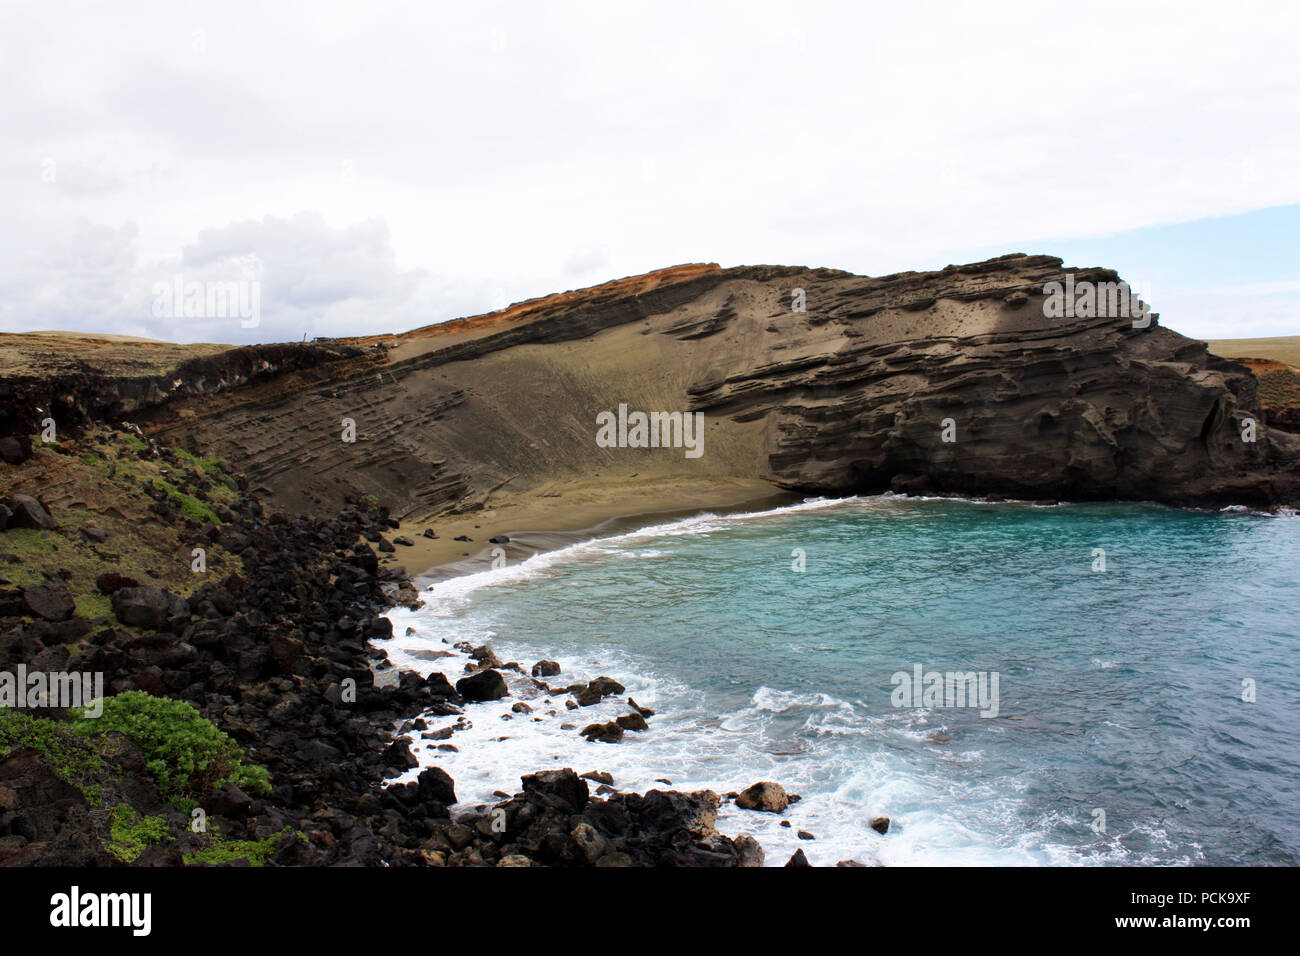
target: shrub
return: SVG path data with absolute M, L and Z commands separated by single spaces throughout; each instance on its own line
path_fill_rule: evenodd
M 131 739 L 140 749 L 163 797 L 184 810 L 210 790 L 230 780 L 247 792 L 263 795 L 271 793 L 269 777 L 264 767 L 243 764 L 244 753 L 233 740 L 187 702 L 153 696 L 139 691 L 129 691 L 103 699 L 103 716 L 87 722 L 92 731 L 118 730 Z
M 133 863 L 149 845 L 169 838 L 165 820 L 159 816 L 142 816 L 128 804 L 122 803 L 112 807 L 111 814 L 110 839 L 106 846 L 107 851 L 123 863 Z

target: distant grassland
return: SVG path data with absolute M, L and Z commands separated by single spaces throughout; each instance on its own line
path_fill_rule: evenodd
M 1300 368 L 1300 335 L 1268 338 L 1208 340 L 1207 344 L 1211 352 L 1225 358 L 1252 358 L 1269 359 Z

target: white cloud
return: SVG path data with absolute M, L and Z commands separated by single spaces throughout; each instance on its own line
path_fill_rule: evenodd
M 1184 3 L 1177 12 L 1125 2 L 987 4 L 760 2 L 707 5 L 686 2 L 406 4 L 146 3 L 136 11 L 54 1 L 5 12 L 0 32 L 0 97 L 9 154 L 0 165 L 0 284 L 16 294 L 40 286 L 41 296 L 0 307 L 6 328 L 54 324 L 74 310 L 85 328 L 132 322 L 133 278 L 106 281 L 101 269 L 58 282 L 48 264 L 31 266 L 31 251 L 72 241 L 78 217 L 117 233 L 134 222 L 139 262 L 153 264 L 255 241 L 279 310 L 265 329 L 301 337 L 303 324 L 365 333 L 480 311 L 497 298 L 517 299 L 684 261 L 826 265 L 876 274 L 944 259 L 948 251 L 1020 242 L 1026 236 L 1089 236 L 1300 201 L 1300 77 L 1291 66 L 1300 7 Z M 40 181 L 46 158 L 64 174 L 54 186 Z

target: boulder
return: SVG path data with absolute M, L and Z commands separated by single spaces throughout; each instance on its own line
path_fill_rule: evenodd
M 591 742 L 620 743 L 624 735 L 624 728 L 617 723 L 612 721 L 605 723 L 592 723 L 579 732 Z
M 111 595 L 122 588 L 135 588 L 140 586 L 136 580 L 130 577 L 122 575 L 116 572 L 101 572 L 96 578 L 96 586 L 104 595 Z
M 509 695 L 509 690 L 504 678 L 497 670 L 490 668 L 462 677 L 456 684 L 456 689 L 467 701 L 480 702 L 496 700 Z
M 556 662 L 552 660 L 540 660 L 532 666 L 531 673 L 533 677 L 546 677 L 558 675 L 561 671 L 560 665 Z
M 118 619 L 125 625 L 155 629 L 171 620 L 186 619 L 190 616 L 190 608 L 187 601 L 159 587 L 146 586 L 142 587 L 121 587 L 113 595 L 113 609 Z
M 875 831 L 883 835 L 888 831 L 890 824 L 890 818 L 882 816 L 871 819 L 869 826 Z
M 431 767 L 422 771 L 417 778 L 419 796 L 422 802 L 435 802 L 444 806 L 450 806 L 458 802 L 454 788 L 454 781 L 446 772 L 437 767 Z
M 776 813 L 782 812 L 789 806 L 789 799 L 783 787 L 777 782 L 764 781 L 754 784 L 739 793 L 734 801 L 737 808 Z
M 13 512 L 8 523 L 9 527 L 52 530 L 58 526 L 50 514 L 36 498 L 23 494 L 13 494 L 6 502 L 7 507 Z
M 647 721 L 638 713 L 632 713 L 621 716 L 616 719 L 616 723 L 625 730 L 634 731 L 644 731 L 649 729 Z
M 590 706 L 599 702 L 607 696 L 624 693 L 625 687 L 612 678 L 601 676 L 591 681 L 575 694 L 577 702 L 580 706 Z
M 62 621 L 72 617 L 75 609 L 74 599 L 62 583 L 43 584 L 31 585 L 23 589 L 22 596 L 25 609 L 34 616 L 49 621 Z
M 418 766 L 418 760 L 414 757 L 406 740 L 400 739 L 392 742 L 384 751 L 381 759 L 384 765 L 393 769 L 402 770 L 410 769 Z
M 761 846 L 754 837 L 744 834 L 734 839 L 735 846 L 739 853 L 738 866 L 750 868 L 762 867 L 765 861 L 765 855 Z
M 542 803 L 560 808 L 569 813 L 580 813 L 586 808 L 590 798 L 588 786 L 570 767 L 559 770 L 545 771 L 521 776 L 524 794 L 539 799 Z
M 31 456 L 31 449 L 25 442 L 14 436 L 6 436 L 0 439 L 0 459 L 11 465 L 18 465 Z
M 503 665 L 493 650 L 489 645 L 482 645 L 472 649 L 470 653 L 471 658 L 476 662 L 478 667 L 501 668 Z
M 787 867 L 810 867 L 811 865 L 802 849 L 797 849 L 784 866 Z

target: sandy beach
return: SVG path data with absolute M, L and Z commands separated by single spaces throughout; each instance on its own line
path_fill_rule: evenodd
M 505 546 L 507 560 L 512 562 L 580 540 L 626 530 L 703 511 L 758 510 L 796 501 L 800 498 L 760 479 L 671 479 L 648 477 L 548 485 L 526 493 L 491 499 L 486 508 L 466 514 L 405 521 L 392 537 L 404 536 L 415 542 L 410 546 L 397 545 L 397 553 L 385 556 L 385 563 L 402 564 L 411 575 L 442 578 L 481 569 L 492 561 L 491 536 L 506 535 L 511 539 Z M 430 527 L 439 535 L 435 540 L 423 535 Z M 461 535 L 472 539 L 468 542 L 453 540 Z

